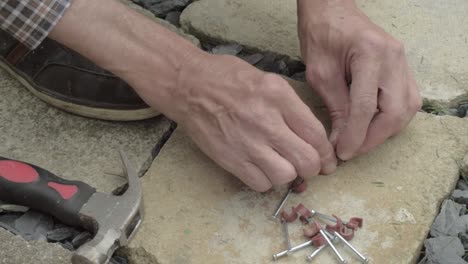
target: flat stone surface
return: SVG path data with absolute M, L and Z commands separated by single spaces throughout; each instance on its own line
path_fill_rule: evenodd
M 424 97 L 442 102 L 452 101 L 458 96 L 468 93 L 468 51 L 467 47 L 468 17 L 468 2 L 464 0 L 439 1 L 435 0 L 398 0 L 394 1 L 358 0 L 359 5 L 372 20 L 405 44 L 410 65 L 415 72 Z M 270 51 L 299 58 L 300 54 L 296 25 L 297 21 L 296 12 L 296 0 L 199 0 L 185 9 L 181 17 L 181 23 L 183 28 L 197 36 L 225 42 L 235 42 L 250 48 Z
M 309 187 L 306 192 L 292 197 L 286 208 L 302 203 L 306 206 L 327 214 L 334 213 L 346 219 L 353 216 L 364 217 L 364 228 L 357 233 L 352 243 L 375 263 L 412 263 L 417 259 L 423 242 L 439 209 L 441 201 L 451 192 L 459 176 L 458 163 L 468 149 L 468 120 L 451 117 L 441 117 L 419 113 L 408 128 L 399 135 L 389 140 L 376 150 L 342 165 L 334 175 L 309 179 Z M 270 263 L 272 254 L 285 250 L 285 245 L 280 224 L 269 220 L 278 202 L 285 192 L 285 188 L 279 188 L 264 195 L 250 191 L 236 179 L 219 167 L 203 154 L 182 131 L 176 130 L 143 179 L 146 219 L 131 246 L 144 247 L 163 264 L 202 263 L 206 264 Z M 295 82 L 296 89 L 302 98 L 310 104 L 320 104 L 305 85 Z M 313 252 L 311 248 L 281 260 L 281 263 L 305 263 L 305 256 Z M 293 244 L 304 243 L 300 222 L 290 225 Z M 337 263 L 328 249 L 317 258 L 316 263 Z M 352 264 L 357 259 L 340 245 L 339 249 Z M 319 107 L 321 111 L 315 111 L 323 118 L 323 107 Z
M 0 228 L 0 264 L 21 264 L 25 263 L 44 264 L 70 264 L 71 253 L 58 245 L 54 245 L 43 242 L 27 242 L 19 237 L 14 236 Z

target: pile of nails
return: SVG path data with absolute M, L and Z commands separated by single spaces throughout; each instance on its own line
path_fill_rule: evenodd
M 335 245 L 339 242 L 343 243 L 347 247 L 356 255 L 361 262 L 366 263 L 370 261 L 350 243 L 353 238 L 356 231 L 363 226 L 363 219 L 358 217 L 352 217 L 348 221 L 344 221 L 335 215 L 331 216 L 309 209 L 302 204 L 292 207 L 292 211 L 288 213 L 282 210 L 288 199 L 291 193 L 301 193 L 307 189 L 306 181 L 302 178 L 298 177 L 295 181 L 291 183 L 286 194 L 282 199 L 272 217 L 274 219 L 280 219 L 286 241 L 287 249 L 272 256 L 274 261 L 311 246 L 313 246 L 317 249 L 307 256 L 307 261 L 311 262 L 316 256 L 326 248 L 330 248 L 340 263 L 348 263 L 337 249 Z M 289 237 L 288 224 L 297 220 L 298 218 L 306 227 L 303 231 L 304 235 L 308 241 L 296 246 L 292 246 Z M 334 223 L 332 224 L 325 224 L 324 228 L 316 219 L 322 221 Z

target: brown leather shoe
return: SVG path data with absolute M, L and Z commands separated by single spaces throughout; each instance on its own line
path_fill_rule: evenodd
M 36 50 L 30 50 L 10 36 L 4 31 L 0 30 L 0 66 L 10 73 L 35 95 L 44 101 L 52 105 L 68 112 L 83 116 L 107 120 L 125 121 L 138 120 L 154 117 L 159 114 L 146 105 L 128 84 L 109 72 L 97 66 L 79 54 L 50 39 L 46 39 Z

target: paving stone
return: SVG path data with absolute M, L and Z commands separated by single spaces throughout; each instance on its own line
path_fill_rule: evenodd
M 424 240 L 444 198 L 448 196 L 459 178 L 459 168 L 456 161 L 461 159 L 468 148 L 468 120 L 454 117 L 443 117 L 418 113 L 413 122 L 399 135 L 389 140 L 373 152 L 342 164 L 334 175 L 309 179 L 309 189 L 302 194 L 292 196 L 286 207 L 301 204 L 327 214 L 335 213 L 345 219 L 354 216 L 364 217 L 365 226 L 357 232 L 352 243 L 371 259 L 371 263 L 413 263 L 418 257 Z M 223 264 L 252 263 L 261 264 L 270 263 L 272 254 L 285 250 L 280 223 L 269 220 L 279 200 L 284 195 L 285 187 L 263 194 L 250 191 L 239 181 L 207 158 L 181 130 L 177 130 L 164 147 L 143 179 L 146 218 L 131 247 L 143 247 L 161 263 Z M 292 81 L 302 99 L 310 105 L 316 105 L 314 111 L 327 124 L 323 105 L 307 86 Z M 290 225 L 292 244 L 305 242 L 299 222 Z M 281 263 L 305 263 L 305 256 L 313 252 L 311 248 L 281 260 Z M 336 263 L 329 250 L 317 258 L 316 263 Z M 354 255 L 340 246 L 339 249 L 351 263 L 355 263 Z
M 0 156 L 26 161 L 40 166 L 64 178 L 84 181 L 95 187 L 100 191 L 109 193 L 126 182 L 121 175 L 121 162 L 119 157 L 118 150 L 123 149 L 142 174 L 152 162 L 152 152 L 159 139 L 169 130 L 171 122 L 163 117 L 154 118 L 150 120 L 134 122 L 113 122 L 94 120 L 72 115 L 47 105 L 32 95 L 18 82 L 3 70 L 0 70 L 0 89 L 2 94 L 0 98 Z M 21 255 L 3 262 L 2 255 L 18 251 L 17 244 L 0 242 L 0 263 L 42 263 L 28 260 L 28 254 L 21 262 Z M 146 10 L 148 17 L 191 40 L 195 45 L 199 45 L 198 40 L 192 36 L 183 33 L 168 22 L 157 18 Z M 36 251 L 39 255 L 47 247 L 56 248 L 52 245 L 46 245 L 35 248 L 34 244 L 26 244 L 31 252 Z M 7 235 L 3 232 L 1 241 L 13 239 L 11 234 Z M 131 7 L 141 12 L 142 8 L 128 2 Z M 50 249 L 46 255 L 53 254 L 54 250 Z M 52 261 L 44 263 L 60 263 Z
M 464 157 L 462 161 L 461 160 L 460 168 L 462 177 L 466 177 L 464 178 L 468 179 L 468 152 Z
M 362 9 L 374 22 L 405 43 L 410 65 L 415 72 L 424 97 L 444 103 L 448 101 L 460 101 L 458 97 L 464 95 L 465 100 L 468 95 L 468 53 L 466 32 L 468 32 L 468 0 L 432 1 L 408 0 L 385 1 L 359 0 L 358 4 Z M 200 38 L 228 42 L 239 43 L 247 48 L 284 54 L 296 58 L 300 58 L 300 52 L 297 33 L 296 0 L 200 0 L 188 6 L 182 13 L 181 22 L 183 28 Z
M 31 241 L 27 242 L 18 236 L 14 236 L 0 228 L 0 263 L 5 264 L 20 264 L 24 263 L 45 264 L 71 264 L 71 253 L 57 244 L 51 244 L 44 242 Z

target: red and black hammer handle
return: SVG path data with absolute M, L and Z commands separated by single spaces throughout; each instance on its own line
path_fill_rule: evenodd
M 85 183 L 77 181 L 71 181 L 63 179 L 46 170 L 31 164 L 23 162 L 0 157 L 0 199 L 1 201 L 25 206 L 54 216 L 58 219 L 67 224 L 74 226 L 80 225 L 80 210 L 83 206 L 96 191 L 95 189 Z

